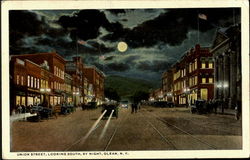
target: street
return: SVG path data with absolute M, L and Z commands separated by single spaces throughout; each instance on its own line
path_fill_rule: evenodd
M 185 150 L 242 149 L 241 120 L 235 120 L 234 116 L 230 115 L 214 114 L 203 115 L 191 114 L 189 108 L 155 108 L 148 106 L 142 106 L 140 110 L 136 113 L 131 114 L 131 108 L 119 108 L 118 118 L 112 118 L 108 123 L 108 119 L 98 121 L 101 115 L 101 108 L 93 110 L 82 110 L 78 108 L 77 111 L 71 114 L 38 122 L 16 121 L 12 122 L 11 133 L 11 151 L 17 152 L 18 151 L 89 151 L 140 150 Z

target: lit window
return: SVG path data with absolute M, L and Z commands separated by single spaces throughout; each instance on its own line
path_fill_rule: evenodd
M 206 78 L 202 78 L 202 83 L 206 83 Z
M 197 75 L 196 77 L 195 75 L 195 85 L 197 85 L 198 79 Z
M 206 68 L 206 64 L 207 63 L 203 62 L 202 61 L 201 68 Z
M 22 75 L 21 77 L 21 85 L 25 84 L 24 83 L 24 80 Z
M 45 81 L 45 87 L 46 89 L 49 88 L 48 85 L 48 81 Z
M 31 75 L 31 81 L 30 79 L 31 83 L 31 88 L 33 88 L 33 77 Z
M 28 88 L 30 85 L 30 76 L 28 76 L 27 80 L 28 78 L 27 83 Z
M 16 84 L 19 85 L 20 78 L 19 80 L 19 76 L 18 74 L 16 78 L 18 78 L 16 80 Z
M 40 86 L 40 81 L 41 80 L 37 79 L 37 87 L 39 90 Z
M 192 64 L 190 62 L 189 67 L 189 73 L 193 72 L 192 71 L 192 67 L 191 69 Z
M 195 59 L 195 71 L 197 68 L 197 59 Z
M 38 87 L 36 86 L 37 82 L 37 80 L 38 79 L 34 78 L 34 88 Z
M 51 89 L 53 89 L 53 82 L 51 82 Z
M 209 66 L 207 67 L 212 68 L 213 68 L 213 62 L 209 62 Z
M 213 83 L 213 78 L 209 78 L 209 83 Z

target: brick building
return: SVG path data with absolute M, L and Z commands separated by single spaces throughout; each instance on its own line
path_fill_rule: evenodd
M 45 53 L 29 54 L 17 55 L 11 56 L 10 65 L 10 74 L 11 80 L 10 78 L 11 94 L 11 109 L 15 108 L 17 104 L 22 104 L 26 106 L 37 103 L 44 103 L 45 106 L 52 106 L 57 104 L 61 104 L 64 98 L 62 94 L 64 90 L 64 74 L 65 62 L 63 58 L 58 54 L 54 52 L 50 53 Z
M 170 69 L 166 71 L 162 74 L 162 88 L 163 96 L 163 100 L 166 101 L 172 102 L 173 100 L 173 94 L 172 96 L 173 92 L 173 73 L 172 69 Z
M 104 80 L 105 76 L 104 73 L 94 66 L 85 66 L 84 68 L 84 72 L 89 84 L 93 84 L 92 85 L 93 98 L 92 101 L 96 101 L 99 105 L 100 104 L 104 101 Z M 91 89 L 88 91 L 91 92 Z
M 74 101 L 73 99 L 75 105 L 78 105 L 84 102 L 84 69 L 84 65 L 81 57 L 77 56 L 78 57 L 73 57 L 72 61 L 67 61 L 66 64 L 66 68 L 65 68 L 67 73 L 72 76 L 72 84 L 73 88 L 72 89 L 73 97 Z
M 72 76 L 66 73 L 65 74 L 65 78 L 64 91 L 64 95 L 65 93 L 64 97 L 65 97 L 64 101 L 69 104 L 73 104 L 73 91 L 72 93 L 73 87 L 73 83 Z
M 214 86 L 213 61 L 213 57 L 211 52 L 210 54 L 209 48 L 204 47 L 202 48 L 198 44 L 193 48 L 189 50 L 181 59 L 180 61 L 173 66 L 173 90 L 174 100 L 175 104 L 180 105 L 187 104 L 187 102 L 192 103 L 198 99 L 208 100 L 213 99 Z
M 157 88 L 159 89 L 156 89 L 151 92 L 150 93 L 149 97 L 149 101 L 162 101 L 163 99 L 163 92 L 162 88 Z

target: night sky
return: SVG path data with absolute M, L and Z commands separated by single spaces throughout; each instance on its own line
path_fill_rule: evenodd
M 198 33 L 201 46 L 210 47 L 213 40 L 217 29 L 223 30 L 235 23 L 239 23 L 240 17 L 240 9 L 224 8 L 208 9 L 204 8 L 202 9 L 135 9 L 103 10 L 20 10 L 18 11 L 14 10 L 9 12 L 10 35 L 10 55 L 15 55 L 19 54 L 56 51 L 67 60 L 70 60 L 72 56 L 78 55 L 83 57 L 85 65 L 95 65 L 107 75 L 117 75 L 154 81 L 160 81 L 161 73 L 165 71 L 173 64 L 180 59 L 181 56 L 198 42 Z M 117 48 L 118 42 L 124 42 L 128 45 L 128 49 L 124 52 L 120 52 Z M 198 13 L 206 14 L 208 20 L 199 19 L 199 30 L 198 27 Z M 78 40 L 82 40 L 82 44 L 76 43 Z

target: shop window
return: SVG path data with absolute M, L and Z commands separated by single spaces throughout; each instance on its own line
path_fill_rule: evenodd
M 52 105 L 54 105 L 53 101 L 54 103 L 53 98 L 53 96 L 50 96 L 50 105 L 54 106 Z
M 21 97 L 20 96 L 16 96 L 16 105 L 21 105 Z
M 33 105 L 33 97 L 28 97 L 27 101 L 27 105 Z
M 18 74 L 16 77 L 16 84 L 19 85 L 20 83 L 20 76 Z
M 206 83 L 206 78 L 202 78 L 202 83 Z
M 54 97 L 54 105 L 58 104 L 57 101 L 57 97 L 55 95 Z
M 213 78 L 209 78 L 209 83 L 213 83 Z
M 202 69 L 206 68 L 206 64 L 204 60 L 201 65 L 201 68 L 204 68 Z
M 21 105 L 25 105 L 26 101 L 26 99 L 23 95 L 21 98 Z
M 212 69 L 213 67 L 213 62 L 209 62 L 208 68 Z
M 27 76 L 27 86 L 30 87 L 30 76 Z
M 208 90 L 205 88 L 203 88 L 200 90 L 201 94 L 201 99 L 206 100 L 208 99 Z

